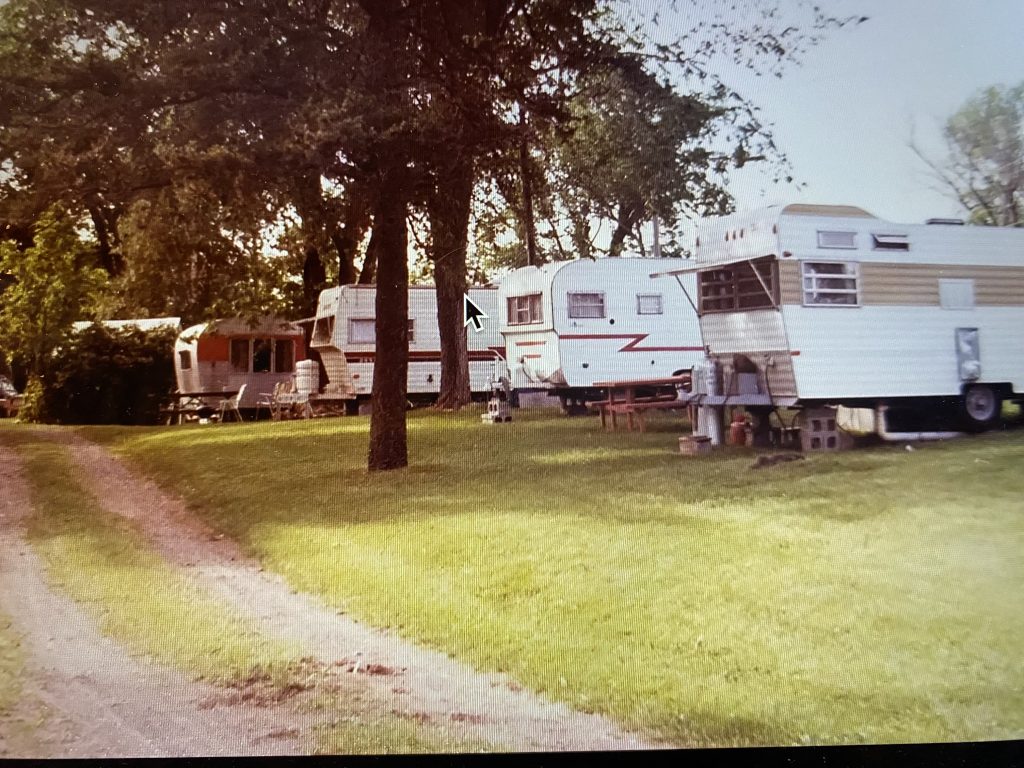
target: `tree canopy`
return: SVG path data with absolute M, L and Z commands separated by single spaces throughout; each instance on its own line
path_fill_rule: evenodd
M 409 215 L 428 222 L 427 262 L 437 287 L 444 367 L 440 401 L 455 408 L 468 399 L 464 329 L 459 316 L 470 248 L 498 253 L 497 243 L 468 242 L 470 230 L 497 238 L 509 224 L 530 261 L 588 253 L 592 219 L 614 222 L 610 254 L 617 256 L 652 214 L 671 224 L 681 215 L 728 210 L 727 168 L 757 159 L 786 163 L 750 101 L 715 75 L 716 56 L 770 75 L 833 29 L 862 19 L 836 19 L 809 1 L 738 0 L 726 16 L 693 4 L 694 26 L 673 39 L 654 39 L 658 19 L 611 0 L 177 0 L 158 4 L 136 0 L 12 0 L 0 8 L 0 226 L 24 249 L 32 245 L 34 223 L 55 203 L 86 229 L 112 288 L 103 306 L 113 314 L 172 313 L 189 321 L 212 315 L 278 309 L 306 317 L 326 282 L 377 282 L 377 352 L 369 466 L 380 470 L 404 465 Z
M 1001 226 L 1024 226 L 1024 82 L 1012 87 L 992 86 L 981 91 L 967 100 L 947 121 L 943 130 L 948 152 L 944 160 L 928 158 L 918 149 L 918 154 L 930 167 L 948 192 L 966 209 L 972 222 L 977 224 Z

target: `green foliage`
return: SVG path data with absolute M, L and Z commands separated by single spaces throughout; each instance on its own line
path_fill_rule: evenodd
M 42 380 L 41 407 L 25 417 L 25 421 L 42 420 L 71 424 L 120 424 L 127 425 L 156 424 L 159 419 L 159 410 L 174 387 L 173 346 L 176 334 L 170 328 L 145 332 L 134 328 L 111 329 L 94 324 L 67 340 L 55 354 L 47 374 Z
M 950 165 L 946 178 L 975 223 L 1002 226 L 1024 226 L 1024 81 L 1014 87 L 991 86 L 971 98 L 947 121 L 945 133 L 950 149 Z
M 627 238 L 636 240 L 636 228 L 656 214 L 670 231 L 680 213 L 707 215 L 730 211 L 732 202 L 721 181 L 730 161 L 706 149 L 712 128 L 728 113 L 711 99 L 684 96 L 646 71 L 627 77 L 620 71 L 597 71 L 583 79 L 579 93 L 570 101 L 571 130 L 553 130 L 549 144 L 553 169 L 551 190 L 572 221 L 573 247 L 582 254 L 589 240 L 589 217 L 613 221 L 615 227 L 609 248 L 610 255 L 619 255 Z
M 46 406 L 46 394 L 42 379 L 37 376 L 29 377 L 23 393 L 23 401 L 18 413 L 18 417 L 20 421 L 32 423 L 41 423 L 47 421 L 48 417 Z
M 4 339 L 5 352 L 12 358 L 17 357 L 27 362 L 30 372 L 37 377 L 45 374 L 53 351 L 67 339 L 73 322 L 89 314 L 105 282 L 105 274 L 94 266 L 94 250 L 80 238 L 74 219 L 54 206 L 40 217 L 33 229 L 34 240 L 31 246 L 22 250 L 12 241 L 0 242 L 0 273 L 9 276 L 8 284 L 0 296 L 0 338 Z
M 121 218 L 120 227 L 125 270 L 112 281 L 112 290 L 104 307 L 105 315 L 160 316 L 180 316 L 187 325 L 201 320 L 238 315 L 286 314 L 286 263 L 266 251 L 267 244 L 261 230 L 265 222 L 259 214 L 241 205 L 229 208 L 219 202 L 209 184 L 194 182 L 156 192 L 133 202 Z

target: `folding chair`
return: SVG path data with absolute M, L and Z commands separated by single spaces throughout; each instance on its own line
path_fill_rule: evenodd
M 224 423 L 226 415 L 233 412 L 237 421 L 242 421 L 239 405 L 244 395 L 247 385 L 243 384 L 236 395 L 230 398 L 222 399 L 219 408 L 219 422 Z

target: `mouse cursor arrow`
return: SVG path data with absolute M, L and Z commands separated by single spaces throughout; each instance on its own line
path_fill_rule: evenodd
M 475 331 L 478 332 L 483 329 L 482 319 L 487 319 L 488 315 L 475 303 L 470 299 L 468 293 L 464 295 L 464 302 L 463 306 L 464 312 L 464 326 L 468 326 L 472 322 Z

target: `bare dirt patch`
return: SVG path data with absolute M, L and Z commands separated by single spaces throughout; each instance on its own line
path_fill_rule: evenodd
M 42 564 L 24 540 L 21 523 L 31 504 L 17 454 L 0 444 L 0 592 L 4 597 L 4 607 L 22 638 L 27 656 L 23 702 L 0 723 L 0 753 L 7 757 L 148 757 L 171 756 L 289 755 L 307 751 L 299 736 L 313 726 L 309 716 L 269 699 L 258 708 L 243 700 L 204 707 L 204 703 L 224 694 L 224 690 L 134 656 L 99 631 L 94 620 L 73 601 L 49 588 L 44 579 Z
M 390 633 L 368 627 L 329 608 L 313 596 L 296 592 L 279 576 L 265 572 L 260 565 L 241 552 L 236 543 L 211 530 L 192 514 L 181 500 L 129 469 L 120 459 L 67 430 L 55 435 L 69 445 L 75 462 L 83 471 L 83 479 L 107 510 L 138 522 L 150 542 L 165 558 L 184 567 L 208 590 L 227 602 L 269 636 L 295 642 L 320 663 L 361 675 L 397 712 L 417 714 L 430 722 L 446 722 L 456 735 L 513 750 L 614 750 L 657 747 L 600 716 L 582 713 L 524 690 L 505 676 L 481 673 L 438 652 L 417 646 Z M 402 685 L 393 685 L 398 674 Z

